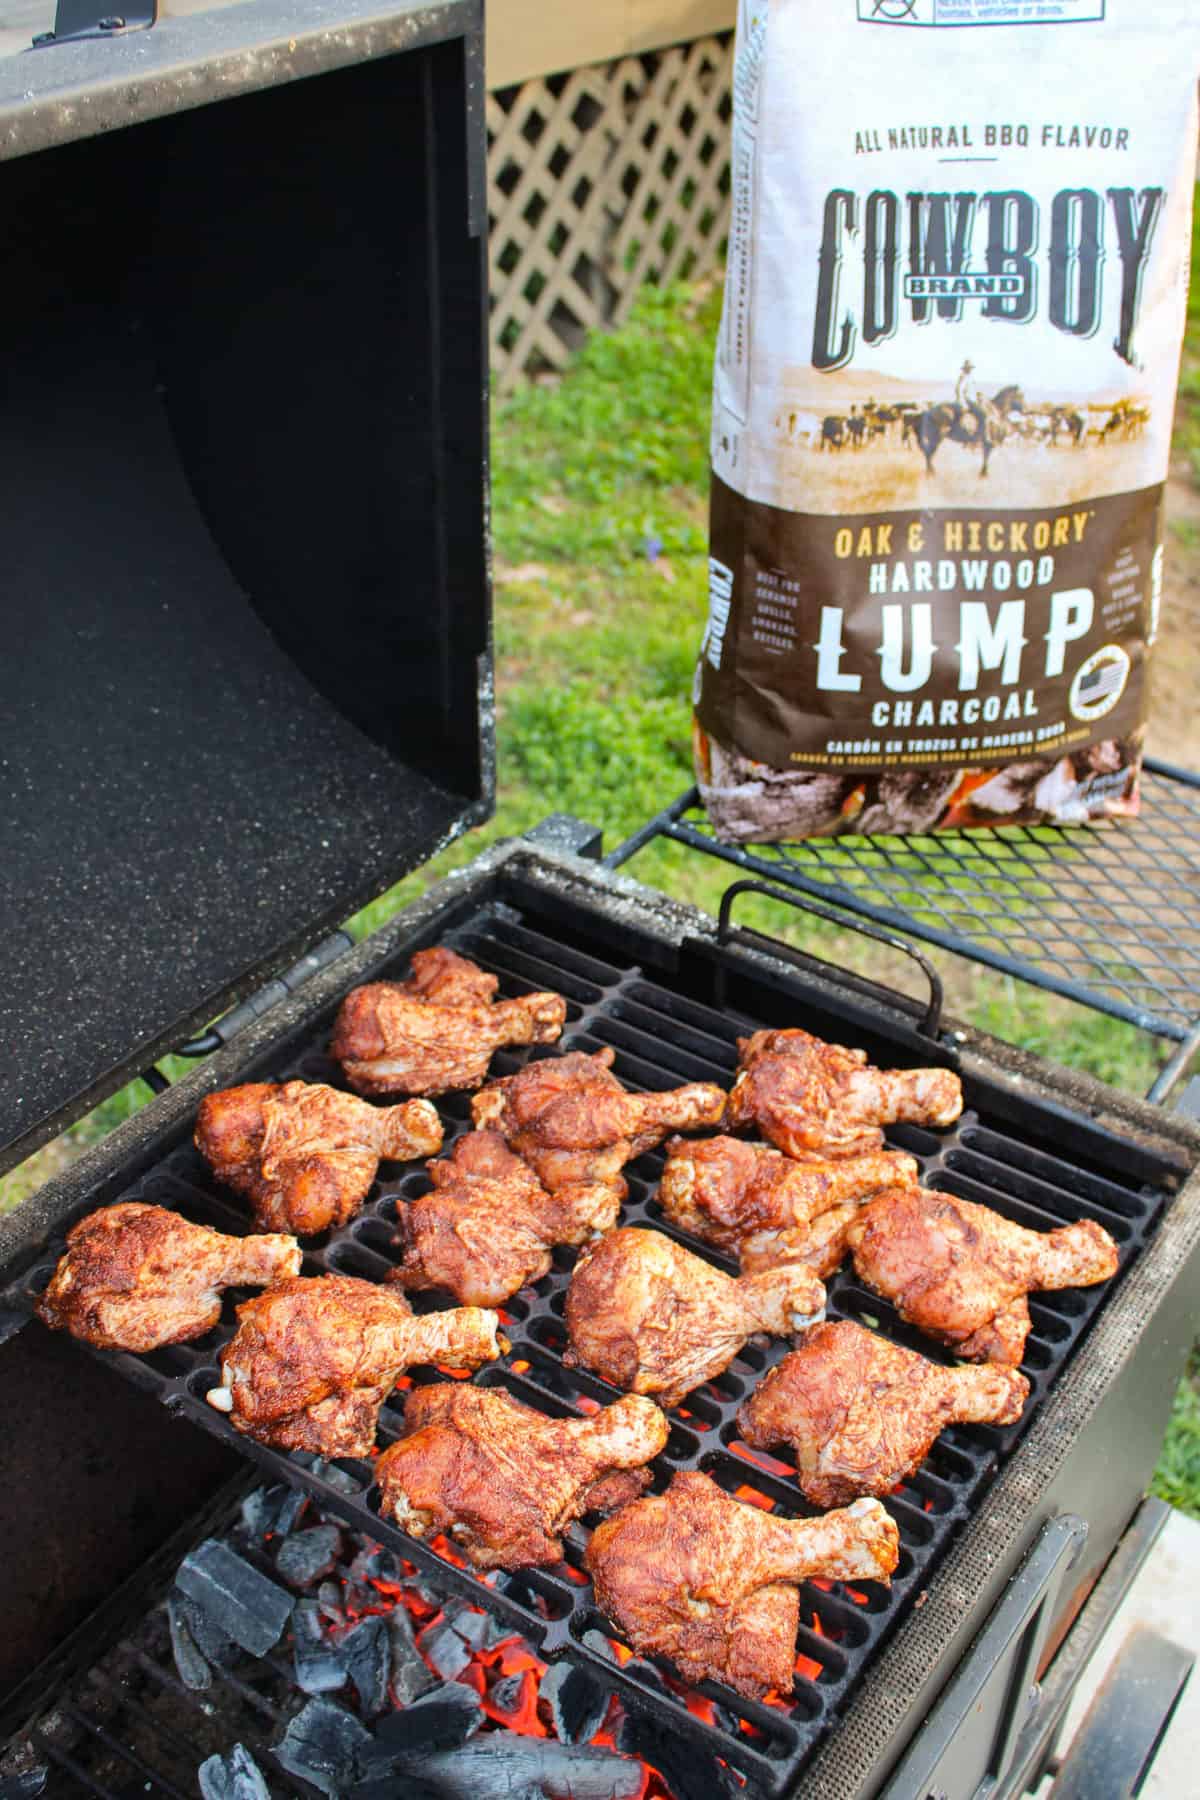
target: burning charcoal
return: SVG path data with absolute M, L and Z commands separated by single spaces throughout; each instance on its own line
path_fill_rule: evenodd
M 226 1633 L 213 1623 L 203 1609 L 176 1588 L 171 1596 L 197 1648 L 210 1664 L 223 1668 L 231 1667 L 241 1654 L 240 1649 Z
M 204 1800 L 270 1800 L 270 1791 L 259 1767 L 245 1747 L 238 1742 L 225 1756 L 213 1755 L 200 1765 L 198 1772 L 199 1787 Z
M 294 1656 L 295 1680 L 302 1691 L 313 1696 L 338 1690 L 347 1684 L 348 1672 L 341 1646 L 333 1644 L 327 1637 L 319 1605 L 313 1600 L 302 1600 L 296 1604 L 293 1616 Z
M 391 1579 L 393 1565 L 387 1552 L 383 1547 L 367 1541 L 355 1556 L 349 1567 L 349 1578 L 355 1585 L 366 1586 L 378 1578 Z
M 242 1648 L 261 1657 L 277 1643 L 290 1618 L 293 1602 L 291 1595 L 257 1571 L 226 1544 L 216 1539 L 208 1539 L 183 1559 L 176 1577 L 177 1584 L 208 1616 L 212 1622 Z
M 330 1796 L 338 1796 L 351 1785 L 356 1775 L 358 1758 L 371 1743 L 370 1734 L 353 1714 L 328 1700 L 313 1699 L 291 1720 L 281 1740 L 274 1748 L 277 1759 L 291 1773 L 317 1787 Z
M 679 1795 L 704 1795 L 706 1800 L 744 1800 L 744 1790 L 725 1764 L 671 1727 L 659 1724 L 648 1717 L 626 1714 L 621 1721 L 616 1740 L 619 1749 L 631 1756 L 643 1759 L 657 1769 L 672 1792 Z
M 492 1637 L 492 1620 L 488 1614 L 472 1607 L 468 1604 L 457 1609 L 452 1617 L 448 1606 L 445 1617 L 457 1635 L 475 1651 L 487 1647 Z
M 518 1672 L 501 1678 L 492 1685 L 488 1697 L 492 1704 L 500 1711 L 509 1715 L 515 1714 L 519 1709 L 525 1687 L 525 1672 Z
M 480 1700 L 473 1690 L 461 1684 L 450 1683 L 399 1711 L 388 1714 L 376 1727 L 373 1742 L 360 1759 L 364 1774 L 375 1777 L 391 1772 L 399 1763 L 409 1764 L 415 1756 L 456 1750 L 465 1744 L 482 1725 L 485 1717 Z M 402 1784 L 398 1791 L 408 1793 Z
M 418 1641 L 420 1651 L 436 1672 L 449 1682 L 471 1661 L 472 1651 L 454 1629 L 453 1625 L 440 1619 L 423 1630 Z
M 173 1657 L 180 1679 L 187 1688 L 194 1691 L 206 1690 L 211 1684 L 212 1674 L 210 1666 L 196 1644 L 181 1606 L 182 1597 L 173 1593 L 168 1598 L 167 1608 Z
M 440 1685 L 437 1679 L 417 1650 L 410 1620 L 404 1607 L 397 1605 L 388 1616 L 387 1621 L 391 1666 L 390 1692 L 395 1707 L 408 1706 Z
M 343 1605 L 344 1591 L 339 1583 L 332 1581 L 323 1581 L 317 1591 L 317 1599 L 323 1614 L 330 1622 L 339 1627 L 343 1627 L 349 1622 Z
M 294 1452 L 294 1459 L 311 1472 L 314 1476 L 341 1493 L 356 1496 L 361 1492 L 361 1483 L 352 1476 L 325 1459 L 311 1452 Z
M 539 1695 L 549 1706 L 556 1734 L 561 1742 L 573 1745 L 587 1742 L 602 1725 L 608 1710 L 609 1694 L 597 1680 L 584 1669 L 565 1662 L 557 1662 L 548 1668 L 540 1684 Z
M 358 1695 L 362 1711 L 367 1718 L 375 1718 L 387 1704 L 391 1666 L 391 1652 L 386 1619 L 377 1615 L 365 1618 L 342 1638 L 339 1645 L 339 1652 Z
M 483 1734 L 455 1750 L 408 1758 L 397 1772 L 400 1787 L 374 1782 L 355 1790 L 355 1800 L 373 1800 L 402 1792 L 405 1800 L 525 1800 L 532 1795 L 545 1796 L 545 1800 L 632 1800 L 641 1792 L 645 1773 L 640 1763 L 599 1747 L 580 1748 L 508 1733 Z M 714 1786 L 675 1790 L 705 1799 L 728 1790 Z
M 342 1533 L 335 1525 L 321 1525 L 302 1531 L 293 1533 L 284 1540 L 278 1551 L 275 1564 L 277 1572 L 293 1586 L 300 1589 L 310 1587 L 331 1571 L 336 1564 L 342 1548 Z

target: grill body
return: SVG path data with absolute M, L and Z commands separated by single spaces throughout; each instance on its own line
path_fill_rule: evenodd
M 1083 1215 L 1101 1219 L 1121 1245 L 1122 1271 L 1111 1287 L 1037 1298 L 1026 1365 L 1035 1391 L 1022 1425 L 1003 1432 L 975 1426 L 946 1433 L 923 1470 L 890 1502 L 901 1531 L 903 1558 L 890 1596 L 805 1589 L 800 1652 L 821 1670 L 783 1711 L 710 1689 L 733 1728 L 696 1717 L 662 1671 L 638 1659 L 617 1667 L 590 1632 L 609 1630 L 569 1567 L 480 1582 L 378 1520 L 368 1465 L 343 1464 L 338 1475 L 248 1443 L 202 1400 L 233 1322 L 231 1304 L 211 1338 L 149 1356 L 104 1359 L 180 1417 L 309 1491 L 352 1523 L 435 1565 L 450 1584 L 508 1617 L 547 1654 L 593 1662 L 627 1701 L 742 1768 L 762 1795 L 876 1793 L 1047 1519 L 1070 1512 L 1088 1521 L 1087 1539 L 1064 1585 L 1048 1639 L 1052 1646 L 1093 1584 L 1139 1502 L 1155 1458 L 1196 1302 L 1200 1185 L 1188 1179 L 1200 1142 L 1187 1125 L 954 1028 L 933 1042 L 903 999 L 798 968 L 757 943 L 716 944 L 711 921 L 579 859 L 521 845 L 498 848 L 440 887 L 161 1099 L 6 1227 L 9 1309 L 18 1318 L 47 1277 L 61 1232 L 85 1209 L 131 1194 L 230 1229 L 246 1226 L 234 1197 L 214 1184 L 189 1142 L 200 1094 L 244 1079 L 337 1078 L 323 1051 L 334 1009 L 349 985 L 402 972 L 413 948 L 446 941 L 500 973 L 503 992 L 557 986 L 570 1001 L 563 1048 L 615 1047 L 617 1074 L 635 1088 L 731 1077 L 738 1036 L 754 1025 L 795 1023 L 862 1048 L 886 1066 L 947 1062 L 962 1072 L 967 1109 L 952 1133 L 897 1130 L 894 1140 L 921 1158 L 925 1182 L 980 1200 L 1035 1228 Z M 751 1344 L 723 1378 L 685 1400 L 655 1474 L 662 1486 L 676 1469 L 703 1467 L 725 1486 L 799 1515 L 811 1510 L 785 1473 L 748 1456 L 732 1424 L 741 1397 L 787 1346 Z M 510 1302 L 512 1355 L 478 1376 L 553 1414 L 614 1397 L 601 1381 L 563 1366 L 561 1308 L 573 1255 L 559 1251 L 551 1275 Z M 396 1259 L 390 1218 L 426 1180 L 414 1170 L 380 1181 L 359 1218 L 310 1247 L 306 1266 L 383 1279 Z M 843 1271 L 830 1285 L 830 1313 L 875 1319 L 884 1333 L 937 1355 Z M 660 1156 L 632 1165 L 626 1223 L 660 1225 L 653 1194 Z M 467 1099 L 451 1095 L 442 1106 L 448 1139 L 470 1124 Z M 401 1428 L 397 1404 L 381 1420 L 384 1440 Z M 566 1562 L 577 1565 L 586 1535 L 574 1529 Z M 492 1065 L 501 1074 L 527 1053 L 504 1053 Z

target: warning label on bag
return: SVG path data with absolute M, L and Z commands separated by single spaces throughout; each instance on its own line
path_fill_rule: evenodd
M 1106 0 L 857 0 L 859 22 L 891 25 L 960 27 L 976 26 L 1056 24 L 1104 20 Z

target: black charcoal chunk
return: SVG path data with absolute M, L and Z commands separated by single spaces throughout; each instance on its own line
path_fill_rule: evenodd
M 275 1563 L 276 1571 L 294 1587 L 301 1589 L 310 1587 L 329 1574 L 336 1565 L 342 1548 L 342 1533 L 335 1525 L 319 1525 L 290 1535 L 280 1544 Z
M 286 1490 L 280 1506 L 274 1530 L 278 1536 L 285 1537 L 294 1529 L 308 1504 L 308 1496 L 297 1489 Z
M 544 1610 L 541 1599 L 535 1588 L 519 1572 L 501 1576 L 497 1585 L 504 1594 L 516 1604 L 535 1617 L 544 1617 Z
M 549 1800 L 634 1800 L 642 1788 L 645 1773 L 640 1763 L 598 1747 L 580 1748 L 508 1733 L 489 1733 L 474 1738 L 455 1750 L 412 1756 L 398 1766 L 392 1788 L 374 1781 L 354 1790 L 354 1800 L 385 1800 L 388 1795 L 403 1795 L 403 1800 Z M 707 1800 L 717 1789 L 674 1790 L 690 1800 Z
M 168 1598 L 167 1606 L 170 1636 L 175 1667 L 184 1686 L 193 1691 L 203 1691 L 212 1684 L 212 1669 L 196 1644 L 182 1608 L 183 1595 L 172 1593 Z
M 242 1654 L 238 1645 L 218 1626 L 213 1623 L 205 1612 L 179 1589 L 175 1589 L 172 1596 L 197 1647 L 210 1664 L 224 1668 L 231 1667 Z
M 262 1656 L 278 1642 L 292 1613 L 293 1599 L 288 1592 L 263 1575 L 220 1540 L 208 1539 L 185 1557 L 176 1575 L 177 1586 L 205 1612 L 212 1624 L 251 1654 Z
M 626 1714 L 621 1720 L 616 1739 L 618 1747 L 622 1752 L 650 1763 L 658 1770 L 671 1792 L 680 1795 L 703 1794 L 706 1800 L 744 1800 L 744 1790 L 730 1769 L 710 1751 L 698 1745 L 669 1725 L 658 1723 L 646 1715 Z
M 226 1755 L 213 1755 L 199 1766 L 198 1781 L 203 1800 L 271 1800 L 269 1788 L 259 1767 L 245 1747 L 238 1742 Z
M 280 1507 L 288 1490 L 279 1486 L 270 1488 L 257 1488 L 243 1499 L 240 1510 L 240 1521 L 243 1528 L 253 1540 L 260 1540 L 275 1529 Z
M 600 1631 L 593 1628 L 584 1633 L 582 1639 L 583 1644 L 597 1654 L 603 1657 L 608 1661 L 615 1664 L 618 1660 L 616 1653 L 607 1637 Z
M 343 1603 L 345 1597 L 343 1587 L 336 1581 L 324 1581 L 319 1586 L 316 1597 L 324 1616 L 332 1623 L 340 1627 L 344 1626 L 349 1622 Z
M 342 1637 L 338 1647 L 341 1658 L 358 1695 L 362 1712 L 368 1718 L 373 1718 L 383 1711 L 387 1703 L 391 1670 L 391 1654 L 387 1622 L 383 1617 L 376 1615 L 365 1618 Z
M 20 1774 L 7 1777 L 0 1777 L 0 1800 L 33 1800 L 44 1791 L 48 1779 L 49 1771 L 45 1765 L 39 1765 Z
M 455 1750 L 465 1744 L 479 1729 L 486 1719 L 481 1702 L 474 1691 L 462 1684 L 450 1683 L 403 1709 L 389 1714 L 376 1726 L 372 1744 L 362 1753 L 361 1764 L 364 1775 L 377 1776 L 416 1755 Z
M 337 1491 L 349 1496 L 357 1496 L 361 1491 L 361 1483 L 353 1476 L 324 1459 L 316 1458 L 312 1465 L 312 1473 Z
M 424 1628 L 418 1641 L 420 1651 L 433 1669 L 447 1681 L 451 1680 L 467 1666 L 473 1654 L 471 1649 L 448 1622 L 440 1620 Z
M 548 1702 L 557 1738 L 562 1742 L 573 1745 L 588 1742 L 602 1726 L 608 1710 L 610 1694 L 597 1679 L 585 1669 L 565 1662 L 557 1662 L 548 1667 L 539 1687 L 539 1698 Z
M 293 1653 L 295 1680 L 302 1691 L 313 1696 L 335 1691 L 345 1686 L 348 1678 L 347 1669 L 340 1648 L 329 1639 L 319 1606 L 312 1600 L 301 1600 L 295 1607 L 293 1615 Z
M 358 1772 L 358 1758 L 371 1743 L 370 1734 L 355 1716 L 343 1708 L 325 1699 L 312 1699 L 290 1722 L 281 1740 L 274 1747 L 279 1762 L 292 1774 L 311 1783 L 330 1796 L 338 1796 L 353 1783 Z
M 397 1606 L 387 1618 L 391 1666 L 390 1690 L 394 1706 L 402 1707 L 410 1704 L 440 1685 L 438 1680 L 417 1650 L 408 1614 L 402 1606 Z

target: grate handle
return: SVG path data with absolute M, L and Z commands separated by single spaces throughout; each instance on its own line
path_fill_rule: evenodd
M 879 928 L 863 920 L 837 911 L 812 898 L 756 880 L 745 879 L 731 883 L 722 896 L 718 914 L 718 943 L 724 945 L 738 938 L 757 938 L 769 945 L 772 951 L 792 961 L 800 961 L 799 955 L 785 944 L 751 928 L 734 928 L 731 923 L 733 905 L 739 894 L 754 892 L 816 916 L 840 929 L 849 929 L 901 952 L 920 967 L 929 984 L 929 1000 L 919 1028 L 921 1034 L 939 1040 L 944 994 L 941 977 L 929 959 L 907 939 Z M 805 959 L 832 968 L 837 967 L 824 958 L 806 955 Z

